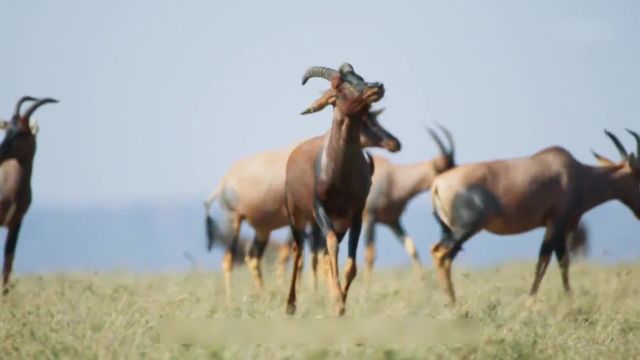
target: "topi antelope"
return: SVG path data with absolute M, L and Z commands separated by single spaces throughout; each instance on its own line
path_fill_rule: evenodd
M 540 251 L 530 295 L 535 295 L 549 263 L 551 255 L 555 253 L 560 267 L 563 286 L 566 292 L 570 292 L 569 275 L 569 256 L 567 249 L 566 239 L 577 227 L 583 214 L 595 207 L 610 200 L 619 200 L 640 218 L 640 164 L 637 157 L 640 152 L 640 136 L 635 132 L 627 130 L 635 139 L 637 144 L 636 154 L 628 154 L 618 139 L 611 133 L 605 130 L 606 135 L 611 139 L 622 156 L 622 162 L 615 162 L 595 153 L 600 165 L 591 166 L 580 163 L 566 150 L 560 147 L 550 147 L 528 157 L 459 166 L 437 177 L 432 186 L 432 197 L 435 216 L 442 229 L 442 238 L 431 250 L 439 279 L 451 303 L 455 303 L 455 295 L 451 278 L 451 263 L 466 240 L 483 229 L 496 234 L 519 234 L 541 226 L 546 228 Z
M 379 101 L 384 95 L 384 88 L 382 84 L 365 82 L 363 78 L 356 74 L 351 65 L 344 64 L 337 70 L 316 66 L 307 70 L 302 81 L 303 86 L 310 78 L 319 77 L 330 81 L 335 97 L 332 126 L 326 135 L 310 139 L 297 146 L 289 156 L 286 166 L 286 207 L 289 215 L 292 234 L 294 239 L 292 275 L 286 309 L 287 314 L 293 314 L 296 309 L 296 285 L 302 253 L 303 233 L 308 223 L 314 223 L 318 225 L 326 242 L 329 279 L 329 286 L 337 315 L 343 315 L 345 310 L 345 303 L 349 288 L 356 275 L 356 252 L 362 224 L 362 217 L 366 199 L 370 188 L 373 169 L 372 159 L 365 157 L 358 137 L 372 103 Z M 341 289 L 338 270 L 338 247 L 347 230 L 349 230 L 348 260 L 345 269 L 345 286 Z
M 256 287 L 261 290 L 263 283 L 260 263 L 271 232 L 289 224 L 285 203 L 285 174 L 287 160 L 294 147 L 261 153 L 237 162 L 227 173 L 220 184 L 211 194 L 205 203 L 208 245 L 210 251 L 215 241 L 225 243 L 226 249 L 222 264 L 225 279 L 226 293 L 230 294 L 231 285 L 232 255 L 237 251 L 239 230 L 243 221 L 248 222 L 255 231 L 255 236 L 246 256 L 245 261 L 250 270 Z M 360 133 L 356 137 L 362 147 L 383 147 L 394 153 L 400 149 L 400 141 L 378 123 L 378 116 L 381 111 L 371 111 L 363 117 Z M 222 209 L 224 226 L 218 225 L 209 214 L 210 207 L 217 199 Z M 332 95 L 328 90 L 312 107 L 318 108 L 321 101 L 326 104 L 333 103 Z M 287 262 L 287 247 L 283 246 L 279 263 Z M 317 255 L 312 260 L 313 269 L 317 269 Z
M 31 204 L 31 178 L 36 145 L 35 131 L 37 133 L 37 123 L 30 122 L 32 114 L 41 106 L 48 103 L 58 103 L 55 99 L 47 98 L 41 99 L 25 96 L 17 102 L 14 114 L 9 122 L 3 128 L 7 130 L 5 136 L 0 146 L 0 213 L 1 225 L 9 228 L 5 245 L 3 273 L 3 296 L 9 293 L 9 279 L 12 269 L 17 242 L 23 218 Z M 22 115 L 21 106 L 28 101 L 35 101 Z
M 367 279 L 370 276 L 375 258 L 375 223 L 382 223 L 388 226 L 403 245 L 407 253 L 412 259 L 416 269 L 421 273 L 421 263 L 414 243 L 401 224 L 400 219 L 409 201 L 420 193 L 429 190 L 434 178 L 439 174 L 455 166 L 454 153 L 454 144 L 452 136 L 446 128 L 439 126 L 450 144 L 447 149 L 433 129 L 426 129 L 440 150 L 439 156 L 429 160 L 409 165 L 396 165 L 385 158 L 380 156 L 374 156 L 375 172 L 372 179 L 371 189 L 368 196 L 364 214 L 364 229 L 367 248 L 365 258 Z

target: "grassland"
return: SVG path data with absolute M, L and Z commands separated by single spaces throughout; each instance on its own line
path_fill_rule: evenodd
M 591 263 L 579 263 L 572 268 L 573 294 L 570 298 L 562 295 L 557 266 L 550 267 L 535 305 L 527 306 L 528 299 L 525 295 L 531 280 L 533 264 L 521 263 L 480 270 L 454 269 L 460 304 L 453 308 L 447 306 L 430 270 L 425 280 L 419 283 L 410 271 L 403 269 L 379 271 L 367 289 L 361 276 L 356 279 L 347 306 L 347 317 L 354 320 L 374 317 L 444 319 L 472 319 L 482 324 L 481 341 L 475 344 L 446 344 L 403 346 L 391 344 L 343 344 L 332 348 L 311 344 L 300 346 L 257 344 L 246 338 L 246 345 L 192 345 L 175 343 L 160 336 L 158 325 L 161 319 L 174 318 L 203 319 L 224 323 L 225 319 L 284 319 L 284 288 L 271 276 L 267 277 L 267 287 L 261 295 L 253 291 L 248 274 L 242 269 L 235 273 L 235 293 L 232 303 L 224 299 L 222 277 L 218 273 L 151 274 L 114 273 L 66 274 L 17 277 L 14 291 L 2 301 L 0 313 L 0 358 L 7 359 L 81 358 L 86 359 L 111 358 L 191 359 L 212 358 L 316 358 L 403 358 L 526 358 L 623 359 L 640 358 L 640 264 L 607 266 Z M 330 318 L 323 286 L 317 293 L 309 288 L 308 274 L 304 276 L 296 319 Z

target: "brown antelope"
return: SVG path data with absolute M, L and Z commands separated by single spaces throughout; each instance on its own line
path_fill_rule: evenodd
M 31 116 L 41 106 L 48 103 L 54 103 L 58 101 L 50 98 L 40 99 L 24 96 L 17 103 L 14 114 L 7 125 L 5 137 L 0 145 L 0 213 L 1 225 L 9 228 L 5 245 L 3 273 L 3 295 L 9 294 L 9 279 L 12 269 L 17 242 L 23 218 L 31 204 L 31 179 L 34 157 L 36 149 L 36 137 L 30 124 Z M 21 115 L 21 105 L 28 101 L 36 101 L 25 112 Z
M 453 137 L 446 128 L 439 126 L 448 140 L 449 148 L 446 147 L 433 129 L 426 129 L 440 150 L 439 156 L 429 160 L 409 165 L 397 165 L 382 156 L 374 156 L 375 172 L 373 176 L 371 189 L 368 196 L 364 213 L 364 229 L 367 248 L 365 258 L 367 279 L 371 273 L 375 257 L 375 223 L 382 223 L 388 226 L 403 245 L 407 253 L 412 259 L 416 269 L 421 273 L 421 263 L 414 243 L 402 225 L 400 219 L 409 201 L 417 195 L 430 189 L 433 179 L 439 174 L 455 166 Z
M 519 234 L 541 226 L 546 228 L 540 251 L 530 295 L 535 295 L 549 263 L 552 252 L 556 255 L 560 268 L 564 290 L 569 293 L 569 256 L 565 239 L 575 229 L 584 213 L 608 200 L 619 200 L 640 218 L 640 164 L 637 157 L 640 152 L 640 136 L 635 132 L 627 130 L 635 139 L 637 144 L 636 154 L 628 154 L 618 139 L 611 133 L 605 130 L 606 135 L 611 139 L 622 156 L 622 161 L 617 163 L 595 153 L 600 165 L 591 166 L 580 163 L 566 150 L 560 147 L 550 147 L 528 157 L 463 165 L 444 173 L 436 178 L 432 186 L 432 197 L 435 216 L 442 229 L 442 238 L 431 250 L 438 276 L 451 303 L 455 303 L 455 295 L 451 278 L 451 263 L 466 240 L 482 229 L 497 234 Z
M 220 184 L 211 194 L 205 202 L 205 207 L 209 251 L 216 240 L 225 244 L 226 250 L 222 264 L 227 294 L 229 296 L 231 287 L 232 254 L 236 252 L 237 241 L 241 223 L 246 220 L 255 230 L 254 240 L 249 248 L 245 261 L 251 272 L 256 287 L 261 290 L 263 283 L 260 262 L 271 232 L 289 224 L 285 203 L 284 193 L 286 164 L 293 147 L 280 150 L 261 153 L 235 163 L 224 177 Z M 378 116 L 381 111 L 371 111 L 363 117 L 363 124 L 358 137 L 360 145 L 364 147 L 382 147 L 393 152 L 399 151 L 401 145 L 397 139 L 378 123 Z M 216 200 L 220 201 L 225 225 L 220 227 L 209 214 L 210 208 Z M 309 108 L 318 109 L 334 102 L 332 92 L 328 91 Z M 312 268 L 317 269 L 317 255 L 312 258 Z M 283 246 L 281 259 L 287 256 L 287 247 Z M 314 270 L 314 283 L 318 282 Z
M 373 169 L 372 159 L 365 157 L 358 137 L 372 103 L 379 101 L 384 95 L 384 88 L 382 84 L 365 82 L 353 69 L 350 64 L 343 64 L 338 71 L 328 68 L 315 66 L 306 71 L 302 81 L 303 85 L 311 78 L 318 77 L 331 81 L 331 88 L 335 93 L 335 103 L 332 126 L 326 135 L 313 138 L 298 145 L 289 156 L 286 167 L 286 183 L 285 188 L 286 202 L 294 244 L 293 249 L 293 269 L 286 310 L 289 315 L 296 311 L 296 284 L 302 253 L 303 233 L 308 223 L 314 223 L 318 225 L 325 239 L 328 256 L 329 285 L 337 314 L 342 315 L 345 310 L 345 303 L 349 288 L 356 275 L 356 252 L 362 224 L 362 216 L 367 195 L 369 191 Z M 348 260 L 345 268 L 345 285 L 343 290 L 340 285 L 338 267 L 338 245 L 348 229 L 349 232 Z

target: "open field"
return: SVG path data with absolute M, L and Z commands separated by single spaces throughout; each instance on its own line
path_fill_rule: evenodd
M 591 263 L 577 263 L 572 270 L 574 293 L 570 299 L 562 294 L 557 266 L 550 267 L 537 300 L 533 306 L 527 306 L 526 293 L 532 279 L 533 263 L 521 263 L 471 271 L 455 268 L 454 275 L 460 302 L 455 308 L 447 307 L 430 269 L 425 281 L 417 285 L 415 275 L 405 269 L 379 271 L 367 290 L 362 276 L 356 278 L 347 306 L 347 318 L 355 320 L 375 318 L 469 319 L 478 321 L 482 326 L 481 340 L 478 344 L 420 345 L 402 347 L 391 344 L 361 344 L 341 345 L 331 349 L 325 345 L 283 346 L 254 344 L 247 338 L 244 346 L 200 345 L 182 345 L 160 337 L 159 320 L 168 318 L 207 319 L 218 324 L 227 319 L 284 319 L 284 289 L 271 274 L 267 274 L 267 288 L 260 296 L 253 291 L 248 273 L 242 269 L 235 273 L 235 296 L 231 305 L 225 301 L 221 274 L 199 272 L 176 274 L 137 274 L 129 273 L 69 274 L 17 277 L 14 290 L 2 303 L 0 314 L 0 353 L 3 359 L 39 358 L 159 358 L 163 359 L 238 358 L 403 358 L 611 358 L 626 359 L 640 357 L 640 263 L 608 266 Z M 322 282 L 317 293 L 310 288 L 309 274 L 305 272 L 299 297 L 297 319 L 330 318 Z

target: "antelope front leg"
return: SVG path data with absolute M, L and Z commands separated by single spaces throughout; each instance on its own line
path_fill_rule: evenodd
M 556 241 L 555 251 L 556 257 L 561 271 L 561 275 L 563 286 L 565 293 L 569 294 L 571 293 L 571 289 L 569 281 L 569 275 L 570 255 L 567 250 L 567 246 L 566 241 Z
M 293 249 L 294 257 L 293 261 L 292 276 L 290 285 L 289 294 L 287 300 L 286 313 L 290 315 L 294 314 L 296 310 L 296 290 L 298 279 L 300 267 L 300 263 L 302 255 L 303 238 L 302 231 L 297 230 L 292 227 L 291 230 L 294 238 Z
M 5 245 L 4 253 L 3 276 L 3 295 L 8 295 L 9 289 L 9 281 L 10 275 L 12 271 L 12 267 L 17 243 L 17 241 L 21 226 L 20 222 L 13 227 L 8 230 L 7 239 Z
M 314 204 L 316 223 L 325 235 L 327 252 L 329 261 L 329 280 L 328 285 L 331 290 L 330 292 L 335 308 L 335 313 L 340 316 L 344 314 L 345 309 L 343 295 L 339 279 L 338 259 L 339 239 L 337 234 L 336 234 L 331 220 L 324 209 L 321 203 L 316 199 L 315 206 Z M 341 239 L 344 233 L 340 234 Z
M 327 235 L 326 240 L 330 265 L 329 270 L 331 283 L 330 283 L 332 299 L 334 303 L 335 313 L 340 316 L 344 315 L 345 307 L 344 300 L 339 278 L 338 258 L 339 242 L 337 237 L 334 231 L 330 231 Z
M 559 241 L 564 243 L 565 239 L 562 233 L 557 227 L 552 226 L 548 226 L 540 249 L 538 261 L 536 267 L 534 281 L 531 288 L 530 293 L 531 296 L 535 296 L 539 288 L 542 279 L 550 262 L 550 258 Z
M 362 226 L 362 216 L 357 214 L 352 221 L 352 225 L 349 231 L 349 238 L 348 257 L 347 262 L 345 266 L 345 284 L 343 292 L 343 302 L 346 303 L 347 295 L 352 282 L 357 274 L 356 257 L 358 244 Z
M 317 290 L 318 282 L 318 271 L 320 251 L 323 250 L 323 252 L 325 247 L 322 243 L 322 235 L 321 230 L 317 224 L 313 224 L 310 236 L 311 244 L 310 243 L 311 257 L 312 278 L 314 290 Z M 324 258 L 323 261 L 323 268 L 324 266 Z M 326 272 L 326 268 L 324 271 Z
M 414 269 L 419 278 L 423 278 L 423 273 L 422 264 L 419 256 L 414 242 L 411 238 L 407 233 L 399 221 L 398 221 L 390 227 L 394 233 L 397 238 L 403 245 L 407 254 L 411 257 Z

